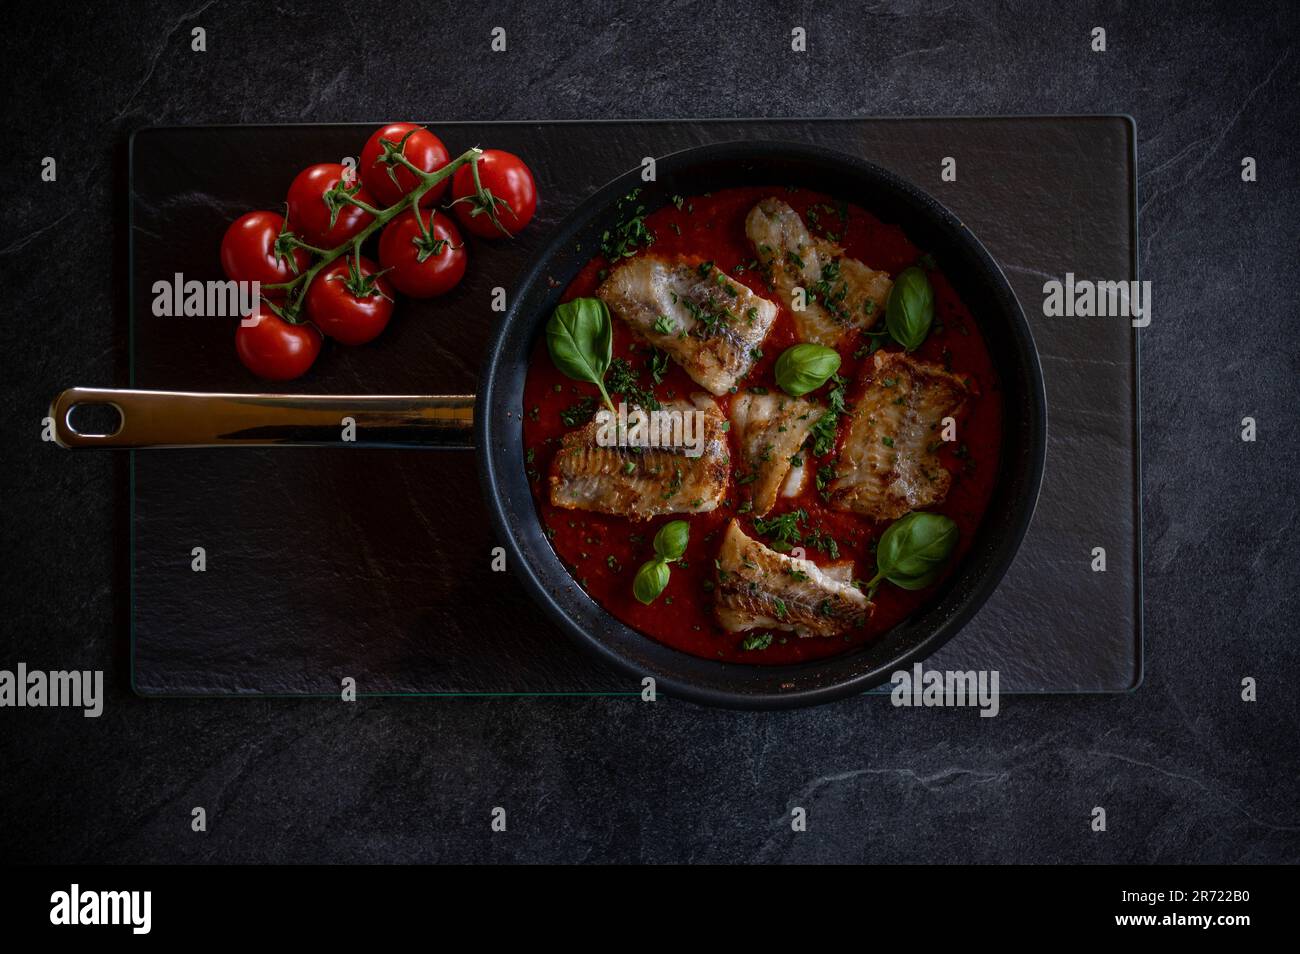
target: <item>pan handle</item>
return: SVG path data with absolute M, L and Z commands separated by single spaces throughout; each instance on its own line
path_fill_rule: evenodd
M 66 448 L 139 448 L 280 445 L 300 446 L 472 448 L 474 395 L 420 396 L 356 396 L 208 393 L 114 389 L 72 388 L 57 395 L 50 409 L 56 443 Z M 108 405 L 116 408 L 120 419 L 117 429 L 107 435 L 75 431 L 69 418 L 75 406 Z

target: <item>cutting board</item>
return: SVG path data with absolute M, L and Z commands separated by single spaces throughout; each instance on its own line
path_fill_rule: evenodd
M 473 393 L 487 342 L 501 316 L 491 308 L 492 288 L 507 288 L 552 227 L 603 183 L 651 157 L 710 142 L 765 139 L 811 143 L 870 159 L 927 189 L 966 222 L 999 262 L 1025 308 L 1042 360 L 1049 414 L 1046 472 L 1036 514 L 1015 563 L 981 612 L 925 665 L 944 670 L 997 669 L 1003 693 L 1118 692 L 1140 683 L 1142 662 L 1138 335 L 1125 321 L 1043 317 L 1043 283 L 1065 276 L 1136 279 L 1135 128 L 1123 116 L 1050 118 L 507 123 L 429 123 L 455 155 L 472 145 L 502 148 L 527 158 L 542 198 L 536 220 L 516 241 L 475 242 L 466 279 L 447 297 L 427 302 L 402 301 L 386 333 L 363 349 L 327 349 L 309 376 L 282 388 L 303 393 Z M 492 571 L 493 536 L 481 499 L 473 453 L 419 450 L 269 448 L 132 452 L 130 656 L 134 689 L 144 695 L 337 695 L 343 679 L 354 678 L 360 695 L 636 694 L 639 685 L 589 658 L 544 618 L 511 575 Z M 152 284 L 180 272 L 188 278 L 220 278 L 218 247 L 226 225 L 245 210 L 279 208 L 293 175 L 308 164 L 354 156 L 376 124 L 153 128 L 136 133 L 131 144 L 131 386 L 146 389 L 265 391 L 237 362 L 229 320 L 155 317 Z M 1095 546 L 1106 550 L 1106 572 L 1091 569 Z M 956 159 L 956 181 L 940 178 L 946 157 Z M 203 547 L 206 569 L 193 570 L 193 548 Z

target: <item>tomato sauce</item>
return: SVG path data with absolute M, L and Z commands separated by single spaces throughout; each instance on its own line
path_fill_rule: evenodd
M 865 625 L 842 636 L 804 638 L 776 629 L 766 650 L 744 650 L 741 644 L 747 634 L 727 633 L 713 620 L 711 587 L 715 560 L 727 522 L 737 515 L 747 535 L 770 542 L 754 530 L 752 514 L 737 514 L 740 498 L 733 481 L 724 504 L 709 513 L 667 515 L 646 521 L 553 507 L 549 502 L 547 477 L 553 456 L 567 430 L 560 414 L 583 398 L 599 396 L 594 385 L 572 381 L 557 370 L 539 333 L 525 385 L 524 434 L 528 475 L 538 513 L 557 555 L 587 593 L 608 612 L 650 638 L 696 656 L 752 664 L 784 664 L 834 655 L 874 640 L 921 607 L 936 589 L 909 592 L 884 582 L 874 596 L 875 609 Z M 792 316 L 768 287 L 762 272 L 748 268 L 755 256 L 744 231 L 745 216 L 759 200 L 776 194 L 799 212 L 814 235 L 832 234 L 848 255 L 894 276 L 923 257 L 899 227 L 882 223 L 866 211 L 814 191 L 784 187 L 747 187 L 724 190 L 671 203 L 645 216 L 644 224 L 654 238 L 650 254 L 710 262 L 778 306 L 778 315 L 762 347 L 763 356 L 738 386 L 761 386 L 777 393 L 772 365 L 783 350 L 797 342 Z M 1001 434 L 1000 387 L 978 325 L 940 271 L 926 267 L 935 295 L 935 319 L 929 336 L 915 354 L 965 377 L 975 394 L 958 426 L 958 441 L 943 446 L 938 455 L 954 478 L 945 502 L 931 509 L 955 520 L 961 537 L 949 567 L 955 567 L 969 548 L 996 482 Z M 853 559 L 855 578 L 868 581 L 875 573 L 874 544 L 888 524 L 828 508 L 811 478 L 819 465 L 834 460 L 839 448 L 822 459 L 804 451 L 811 474 L 800 497 L 780 498 L 768 517 L 802 508 L 810 518 L 802 527 L 830 535 L 837 542 L 840 560 Z M 676 518 L 690 521 L 690 537 L 685 559 L 672 565 L 669 585 L 650 606 L 635 600 L 631 584 L 640 565 L 653 557 L 652 538 L 661 525 Z M 613 318 L 614 357 L 627 359 L 645 387 L 653 385 L 647 366 L 653 349 L 636 341 L 623 322 Z M 839 347 L 850 409 L 856 397 L 858 372 L 868 357 L 864 337 L 853 333 Z M 594 295 L 610 264 L 598 253 L 563 292 L 563 300 Z M 672 360 L 661 383 L 652 387 L 657 400 L 666 401 L 704 391 Z M 804 544 L 805 556 L 819 564 L 834 562 L 826 553 Z M 731 394 L 716 398 L 726 415 Z M 824 400 L 829 384 L 808 396 Z M 742 460 L 733 437 L 732 461 Z M 841 442 L 849 424 L 840 422 Z M 883 316 L 871 330 L 883 330 Z

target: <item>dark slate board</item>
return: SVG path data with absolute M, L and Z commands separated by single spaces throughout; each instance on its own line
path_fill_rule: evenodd
M 1142 678 L 1137 339 L 1125 322 L 1042 317 L 1042 282 L 1063 276 L 1136 278 L 1134 128 L 1122 117 L 1056 118 L 672 122 L 432 124 L 455 154 L 474 144 L 505 148 L 529 158 L 544 200 L 532 227 L 516 242 L 474 245 L 468 276 L 450 296 L 435 302 L 403 302 L 385 335 L 365 349 L 327 351 L 309 377 L 285 389 L 319 393 L 473 393 L 482 353 L 499 316 L 489 309 L 490 288 L 509 283 L 552 226 L 594 189 L 641 160 L 698 144 L 737 139 L 801 140 L 861 155 L 919 183 L 970 224 L 1008 275 L 1030 318 L 1042 359 L 1049 407 L 1047 470 L 1036 515 L 1015 565 L 979 615 L 926 665 L 942 669 L 998 669 L 1003 692 L 1099 692 L 1131 690 Z M 489 571 L 493 538 L 483 511 L 472 453 L 278 448 L 133 453 L 131 656 L 134 688 L 142 694 L 335 694 L 343 676 L 354 677 L 362 694 L 634 692 L 627 680 L 589 659 L 543 618 L 511 576 Z M 132 384 L 143 388 L 260 391 L 238 364 L 228 322 L 152 316 L 151 283 L 179 271 L 192 278 L 219 277 L 218 244 L 226 223 L 249 208 L 278 208 L 293 173 L 307 164 L 355 155 L 371 126 L 327 126 L 150 128 L 135 135 L 132 148 Z M 940 161 L 957 158 L 958 182 L 940 182 Z M 1092 547 L 1106 547 L 1108 572 L 1090 571 Z M 191 572 L 194 546 L 207 549 L 207 572 Z

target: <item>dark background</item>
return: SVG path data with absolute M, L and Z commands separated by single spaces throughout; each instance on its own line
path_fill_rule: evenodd
M 1300 861 L 1296 620 L 1300 590 L 1296 561 L 1297 293 L 1297 7 L 1287 2 L 1107 7 L 914 3 L 859 5 L 522 5 L 497 10 L 422 4 L 206 4 L 191 8 L 149 3 L 96 15 L 50 3 L 11 13 L 0 40 L 6 94 L 0 255 L 8 304 L 1 330 L 3 668 L 104 668 L 111 687 L 104 716 L 90 721 L 75 710 L 0 710 L 0 846 L 9 861 L 455 860 Z M 1140 275 L 1154 283 L 1155 320 L 1142 334 L 1147 680 L 1130 696 L 1009 698 L 995 720 L 968 710 L 894 710 L 885 699 L 858 700 L 798 713 L 740 714 L 623 699 L 365 700 L 355 705 L 285 700 L 140 701 L 128 693 L 125 664 L 126 466 L 121 456 L 64 453 L 38 439 L 49 397 L 68 385 L 126 383 L 125 138 L 132 129 L 159 124 L 389 120 L 1092 113 L 1132 113 L 1138 124 Z M 488 54 L 489 29 L 506 27 L 511 51 Z M 808 28 L 809 52 L 789 53 L 791 26 Z M 59 157 L 58 184 L 39 181 L 43 155 Z M 507 808 L 511 830 L 490 834 L 489 811 Z M 809 832 L 790 833 L 789 809 L 808 809 Z M 1089 52 L 1091 27 L 1107 28 L 1108 53 Z M 1259 182 L 1240 182 L 1243 155 L 1259 160 Z M 1106 807 L 1109 831 L 1089 831 L 1092 806 Z M 1259 702 L 1240 702 L 1242 677 L 1259 681 Z M 1258 442 L 1239 441 L 1240 419 L 1259 421 Z M 207 29 L 207 53 L 189 51 L 192 27 Z M 208 832 L 189 830 L 193 806 L 207 808 Z

